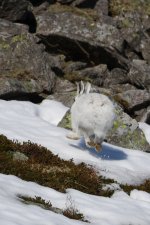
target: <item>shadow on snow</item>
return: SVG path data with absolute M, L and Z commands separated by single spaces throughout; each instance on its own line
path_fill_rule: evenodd
M 108 143 L 103 142 L 102 146 L 102 150 L 99 152 L 98 152 L 93 148 L 88 148 L 85 144 L 84 139 L 81 139 L 79 143 L 77 144 L 79 145 L 72 145 L 71 143 L 71 146 L 76 147 L 76 148 L 88 151 L 91 155 L 97 158 L 99 158 L 103 160 L 123 160 L 127 159 L 128 156 L 127 155 L 124 151 L 118 148 L 116 147 L 118 146 L 113 146 L 106 144 Z

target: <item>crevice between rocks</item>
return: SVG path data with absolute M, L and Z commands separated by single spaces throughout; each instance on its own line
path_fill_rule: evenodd
M 20 23 L 25 24 L 29 26 L 29 32 L 31 33 L 35 33 L 36 31 L 37 26 L 37 22 L 35 17 L 33 13 L 29 11 L 27 12 L 26 12 L 20 20 L 15 21 L 16 23 Z
M 111 70 L 114 68 L 121 68 L 127 70 L 128 70 L 127 63 L 127 59 L 126 59 L 120 55 L 118 51 L 114 49 L 110 49 L 106 47 L 100 46 L 94 46 L 86 42 L 71 39 L 57 35 L 53 35 L 46 36 L 38 34 L 37 35 L 39 39 L 40 37 L 40 41 L 37 43 L 39 44 L 43 43 L 46 47 L 46 51 L 51 54 L 58 55 L 56 54 L 61 54 L 65 55 L 66 59 L 66 61 L 78 61 L 85 62 L 87 63 L 87 67 L 94 66 L 101 64 L 106 64 L 109 70 Z
M 13 92 L 9 92 L 9 93 L 1 95 L 0 98 L 3 100 L 8 100 L 6 101 L 12 100 L 25 101 L 29 101 L 36 104 L 41 103 L 45 98 L 41 95 L 37 93 L 27 93 Z

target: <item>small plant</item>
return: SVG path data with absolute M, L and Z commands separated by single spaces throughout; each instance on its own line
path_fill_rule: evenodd
M 60 213 L 67 217 L 71 219 L 80 220 L 85 222 L 89 222 L 88 221 L 84 219 L 84 215 L 79 212 L 77 208 L 76 208 L 74 203 L 71 197 L 72 196 L 67 196 L 67 200 L 66 207 L 68 207 L 64 210 L 63 210 L 53 207 L 50 201 L 46 201 L 39 196 L 35 196 L 34 198 L 27 196 L 18 195 L 19 199 L 20 199 L 26 204 L 31 204 L 39 206 L 47 210 L 48 210 L 52 211 L 56 213 Z
M 34 198 L 26 196 L 19 195 L 18 197 L 24 201 L 22 202 L 25 202 L 27 204 L 32 204 L 30 203 L 35 204 L 41 206 L 45 209 L 50 210 L 51 210 L 52 206 L 51 202 L 50 201 L 46 201 L 39 196 L 35 196 Z
M 131 191 L 135 189 L 143 191 L 150 193 L 150 180 L 146 180 L 141 184 L 136 186 L 132 185 L 126 185 L 128 184 L 124 185 L 120 185 L 120 186 L 123 190 L 125 192 L 129 194 L 130 194 Z
M 75 205 L 75 204 L 70 195 L 67 196 L 66 208 L 63 212 L 63 215 L 71 219 L 80 220 L 85 222 L 89 222 L 86 220 L 85 221 L 84 215 L 78 211 L 78 210 Z
M 150 15 L 150 1 L 148 0 L 142 0 L 144 1 L 138 0 L 110 0 L 109 3 L 109 13 L 113 16 L 115 16 L 123 13 L 130 12 L 144 12 L 142 13 L 146 14 Z

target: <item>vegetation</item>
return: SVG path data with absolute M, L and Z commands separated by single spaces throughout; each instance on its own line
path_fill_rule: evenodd
M 144 12 L 142 13 L 146 14 L 150 15 L 150 1 L 148 0 L 142 0 L 144 1 L 140 0 L 110 0 L 109 3 L 109 13 L 113 16 L 115 16 L 123 13 L 130 12 Z
M 50 5 L 49 8 L 49 12 L 56 13 L 63 13 L 65 12 L 72 13 L 79 16 L 84 17 L 90 21 L 88 22 L 96 21 L 98 19 L 98 15 L 97 15 L 96 11 L 95 11 L 91 9 L 79 9 L 81 8 L 71 6 L 58 4 L 56 3 L 57 4 Z
M 9 140 L 4 136 L 0 134 L 0 162 L 1 160 L 0 169 L 0 173 L 8 174 L 12 174 L 17 176 L 25 180 L 30 181 L 36 182 L 41 185 L 50 187 L 62 192 L 64 192 L 68 188 L 73 188 L 81 191 L 87 193 L 97 195 L 110 196 L 114 192 L 110 190 L 103 190 L 102 188 L 104 183 L 110 183 L 110 180 L 97 175 L 97 174 L 93 168 L 82 163 L 75 165 L 72 160 L 68 161 L 61 159 L 56 155 L 55 155 L 50 151 L 43 147 L 36 144 L 30 142 L 26 142 L 22 144 Z M 23 154 L 28 157 L 28 160 L 22 161 L 24 160 L 16 160 L 13 156 L 15 152 L 19 152 Z
M 40 206 L 45 209 L 50 210 L 52 209 L 52 205 L 50 201 L 46 201 L 39 196 L 35 196 L 34 198 L 26 196 L 19 195 L 18 197 L 23 200 L 24 203 L 29 204 L 34 204 Z
M 64 209 L 65 210 L 54 207 L 53 207 L 50 201 L 46 201 L 40 197 L 39 196 L 35 196 L 33 199 L 32 197 L 19 195 L 18 197 L 26 204 L 33 204 L 41 207 L 47 210 L 53 211 L 53 212 L 57 213 L 62 214 L 67 217 L 71 219 L 79 220 L 82 221 L 87 222 L 89 221 L 85 220 L 84 215 L 78 211 L 78 209 L 76 208 L 74 203 L 70 196 L 68 196 L 66 204 L 67 204 L 66 208 Z
M 146 180 L 145 182 L 141 184 L 136 186 L 132 185 L 120 185 L 120 186 L 126 193 L 130 194 L 130 192 L 134 189 L 140 190 L 143 191 L 150 193 L 150 180 Z
M 52 152 L 41 146 L 30 142 L 25 142 L 22 144 L 8 139 L 4 136 L 0 134 L 0 173 L 7 174 L 11 174 L 19 177 L 27 181 L 32 181 L 44 186 L 52 188 L 61 192 L 65 192 L 66 188 L 71 188 L 76 189 L 85 193 L 92 194 L 100 196 L 110 197 L 114 192 L 114 190 L 102 188 L 109 184 L 116 182 L 111 179 L 107 179 L 103 177 L 98 175 L 93 168 L 83 163 L 77 165 L 73 163 L 73 160 L 67 161 L 59 158 L 58 155 L 54 155 Z M 138 186 L 130 185 L 119 185 L 125 192 L 129 194 L 134 189 L 145 191 L 150 193 L 150 180 L 146 180 L 144 183 Z M 65 211 L 64 210 L 64 215 L 72 217 L 77 219 L 78 217 L 82 220 L 82 216 L 76 209 L 74 213 L 74 211 L 67 207 Z M 40 197 L 36 197 L 35 199 L 27 199 L 32 202 L 37 202 L 43 205 L 48 208 L 51 208 L 51 202 L 44 202 Z M 14 157 L 16 153 L 20 153 L 21 159 Z M 23 155 L 27 157 L 22 157 Z M 21 199 L 28 200 L 23 198 Z M 22 159 L 25 158 L 25 160 Z

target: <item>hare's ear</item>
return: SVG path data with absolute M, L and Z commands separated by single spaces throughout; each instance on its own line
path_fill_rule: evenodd
M 83 81 L 81 79 L 80 86 L 80 95 L 82 95 L 83 94 L 85 89 Z
M 79 82 L 76 82 L 77 88 L 77 96 L 79 96 L 80 91 L 80 87 Z
M 91 83 L 87 82 L 85 88 L 85 93 L 88 94 L 90 92 L 91 88 Z

